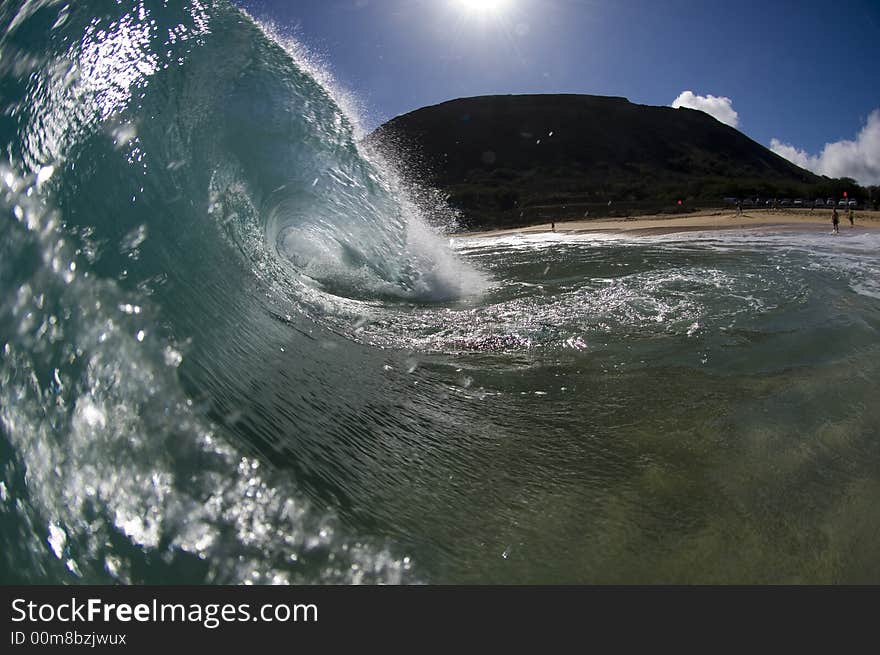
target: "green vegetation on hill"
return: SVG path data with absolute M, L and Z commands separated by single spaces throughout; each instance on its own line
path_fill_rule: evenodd
M 834 180 L 806 171 L 701 111 L 631 104 L 624 98 L 583 95 L 510 95 L 464 98 L 421 109 L 390 120 L 370 135 L 369 140 L 409 164 L 409 172 L 416 180 L 436 186 L 448 193 L 450 204 L 462 210 L 465 229 L 521 225 L 554 218 L 677 211 L 722 203 L 723 197 L 756 198 L 802 198 L 810 202 L 819 197 L 840 197 L 845 189 L 853 198 L 865 193 L 851 180 Z

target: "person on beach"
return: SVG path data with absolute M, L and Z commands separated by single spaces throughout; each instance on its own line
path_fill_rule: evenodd
M 832 211 L 832 219 L 833 233 L 838 234 L 839 232 L 839 217 L 836 206 Z
M 853 210 L 851 206 L 848 206 L 848 219 L 851 225 L 851 228 L 854 227 L 854 214 Z
M 551 221 L 551 228 L 552 232 L 555 232 L 555 221 Z
M 736 205 L 736 212 L 738 216 L 742 216 L 742 202 L 739 200 L 737 200 Z

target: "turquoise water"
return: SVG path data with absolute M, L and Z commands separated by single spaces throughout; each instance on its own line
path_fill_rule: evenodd
M 435 192 L 405 185 L 394 171 L 407 166 L 366 150 L 348 102 L 294 42 L 281 39 L 228 4 L 194 1 L 166 7 L 161 2 L 7 3 L 0 9 L 3 161 L 0 177 L 0 510 L 0 580 L 7 582 L 230 583 L 535 582 L 877 582 L 880 487 L 880 345 L 880 234 L 859 228 L 830 234 L 792 230 L 730 231 L 631 238 L 556 234 L 475 239 L 442 235 L 456 223 Z

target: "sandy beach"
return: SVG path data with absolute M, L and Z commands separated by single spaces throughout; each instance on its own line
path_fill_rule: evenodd
M 744 211 L 741 216 L 734 210 L 726 208 L 706 210 L 684 215 L 651 215 L 625 218 L 575 219 L 555 222 L 555 231 L 561 233 L 611 232 L 624 232 L 635 235 L 645 235 L 716 229 L 744 229 L 760 227 L 801 228 L 812 228 L 831 231 L 831 209 L 814 210 L 794 209 L 775 211 L 761 209 Z M 538 233 L 551 231 L 551 223 L 546 223 L 526 227 L 467 233 L 459 236 L 475 237 Z M 855 229 L 880 229 L 880 211 L 859 210 L 855 212 Z M 841 232 L 852 229 L 844 211 L 839 211 Z

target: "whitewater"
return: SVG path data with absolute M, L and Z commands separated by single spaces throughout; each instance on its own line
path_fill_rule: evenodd
M 296 45 L 224 1 L 5 2 L 0 10 L 0 390 L 0 583 L 235 583 L 878 582 L 876 542 L 880 496 L 880 235 L 846 228 L 839 237 L 799 230 L 738 230 L 643 237 L 562 234 L 452 237 L 456 217 L 437 192 L 405 183 L 407 163 L 366 147 L 348 101 Z

